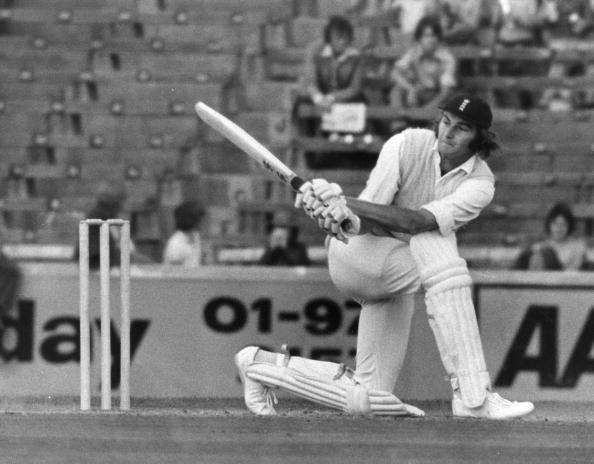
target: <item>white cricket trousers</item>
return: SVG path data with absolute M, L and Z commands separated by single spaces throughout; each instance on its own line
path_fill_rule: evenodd
M 394 388 L 403 363 L 407 347 L 414 308 L 414 294 L 420 290 L 420 279 L 407 242 L 388 237 L 379 237 L 368 234 L 350 238 L 347 245 L 335 239 L 330 240 L 328 247 L 328 262 L 331 279 L 338 289 L 359 302 L 362 307 L 359 320 L 356 361 L 356 373 L 368 388 L 392 392 Z

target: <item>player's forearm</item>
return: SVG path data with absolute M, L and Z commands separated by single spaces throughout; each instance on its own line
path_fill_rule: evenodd
M 438 228 L 435 218 L 429 211 L 423 210 L 415 210 L 403 208 L 392 205 L 383 205 L 372 203 L 354 198 L 348 196 L 347 201 L 347 206 L 365 222 L 367 220 L 379 225 L 381 227 L 392 231 L 413 234 L 433 230 Z

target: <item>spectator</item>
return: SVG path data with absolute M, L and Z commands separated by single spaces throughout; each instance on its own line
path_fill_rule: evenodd
M 300 105 L 304 103 L 310 104 L 313 103 L 326 111 L 334 102 L 360 102 L 364 100 L 361 88 L 362 73 L 360 64 L 361 58 L 359 50 L 352 46 L 354 38 L 354 28 L 348 20 L 340 16 L 331 16 L 324 29 L 322 41 L 313 42 L 307 53 L 304 72 L 300 85 L 302 94 L 297 100 L 295 107 L 297 114 Z M 319 118 L 311 118 L 301 124 L 301 130 L 313 136 L 319 124 Z
M 548 24 L 557 20 L 555 9 L 552 0 L 499 0 L 497 15 L 498 30 L 497 39 L 498 43 L 505 46 L 545 46 L 545 30 Z
M 583 39 L 589 36 L 594 30 L 594 14 L 590 0 L 549 0 L 555 10 L 556 15 L 551 18 L 549 31 L 551 39 L 576 38 Z
M 278 213 L 276 217 L 269 234 L 269 243 L 263 255 L 260 259 L 259 264 L 271 266 L 307 266 L 311 264 L 305 244 L 299 241 L 299 229 L 291 219 L 290 215 L 282 213 Z
M 545 88 L 538 103 L 538 107 L 554 112 L 564 112 L 571 111 L 576 105 L 579 95 L 570 86 L 559 86 L 555 87 Z M 553 64 L 550 69 L 548 75 L 552 79 L 562 79 L 565 74 L 565 68 L 561 65 Z
M 208 250 L 200 234 L 200 226 L 204 213 L 202 209 L 196 201 L 189 200 L 183 202 L 174 209 L 175 231 L 168 240 L 165 247 L 163 255 L 163 264 L 180 265 L 187 267 L 194 268 L 210 262 Z
M 22 278 L 21 272 L 17 264 L 8 258 L 0 251 L 0 335 L 3 328 L 3 323 L 2 318 L 15 304 Z
M 105 220 L 110 219 L 119 218 L 126 198 L 125 188 L 120 183 L 104 182 L 99 188 L 95 205 L 88 213 L 86 217 L 92 219 L 100 219 Z M 89 265 L 90 269 L 98 269 L 100 266 L 100 226 L 91 225 L 89 228 Z M 109 250 L 110 267 L 119 267 L 120 261 L 119 228 L 110 227 Z M 131 258 L 131 262 L 142 263 L 149 263 L 153 261 L 149 258 L 137 251 L 132 240 L 130 246 Z M 79 256 L 78 241 L 75 247 L 74 259 L 78 260 Z
M 442 29 L 439 22 L 431 17 L 424 17 L 419 22 L 414 33 L 414 37 L 416 44 L 395 63 L 392 73 L 392 77 L 395 84 L 390 98 L 392 106 L 418 107 L 435 106 L 446 97 L 456 85 L 456 59 L 446 46 L 442 46 Z
M 434 8 L 439 18 L 443 32 L 443 39 L 446 44 L 451 45 L 456 45 L 477 44 L 483 10 L 482 0 L 437 0 L 434 4 Z
M 550 210 L 545 220 L 545 239 L 534 244 L 524 250 L 519 256 L 515 267 L 519 269 L 542 270 L 578 270 L 584 268 L 586 264 L 586 253 L 587 249 L 585 240 L 572 236 L 575 229 L 575 219 L 570 207 L 564 203 L 557 203 Z
M 435 1 L 433 0 L 394 0 L 392 7 L 399 9 L 399 20 L 401 32 L 407 34 L 413 34 L 416 28 L 418 23 L 423 17 L 436 12 L 436 8 L 434 7 Z
M 3 322 L 2 318 L 15 304 L 22 279 L 21 270 L 15 262 L 2 253 L 2 245 L 8 234 L 8 229 L 5 223 L 4 216 L 0 209 L 0 335 L 1 337 L 3 326 Z

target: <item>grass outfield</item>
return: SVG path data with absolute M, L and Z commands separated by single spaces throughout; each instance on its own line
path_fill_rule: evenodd
M 280 398 L 277 417 L 256 417 L 247 412 L 239 399 L 224 400 L 184 399 L 165 400 L 133 399 L 131 412 L 79 412 L 76 398 L 19 398 L 0 401 L 0 463 L 208 463 L 341 463 L 499 463 L 592 463 L 594 459 L 594 403 L 537 403 L 536 411 L 525 419 L 502 422 L 451 418 L 448 404 L 443 402 L 410 402 L 425 409 L 427 416 L 423 418 L 381 417 L 354 417 L 286 398 Z

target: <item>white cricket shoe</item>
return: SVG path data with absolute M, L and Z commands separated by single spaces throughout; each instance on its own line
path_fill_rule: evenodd
M 529 402 L 519 402 L 506 400 L 496 393 L 488 392 L 484 403 L 480 407 L 474 408 L 470 408 L 464 405 L 458 392 L 454 392 L 452 403 L 452 410 L 454 417 L 467 417 L 482 418 L 500 420 L 520 417 L 528 414 L 533 411 L 534 407 L 533 403 Z
M 245 403 L 248 409 L 255 414 L 260 415 L 277 415 L 275 408 L 274 410 L 273 402 L 276 402 L 276 398 L 270 388 L 262 384 L 247 377 L 245 373 L 246 369 L 254 363 L 255 356 L 259 348 L 255 346 L 249 346 L 241 350 L 235 355 L 234 359 L 240 375 L 244 388 L 244 397 Z

